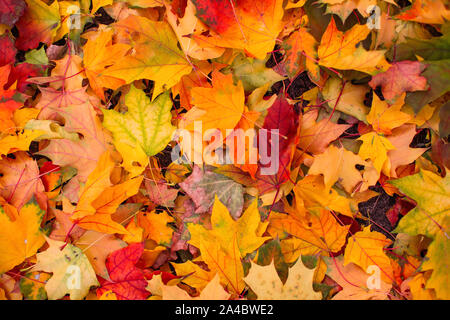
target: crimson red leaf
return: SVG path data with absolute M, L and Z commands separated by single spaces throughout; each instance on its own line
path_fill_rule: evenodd
M 31 77 L 39 76 L 42 75 L 43 70 L 40 66 L 27 63 L 21 63 L 11 69 L 6 87 L 9 87 L 17 81 L 17 90 L 20 92 L 24 92 L 29 84 L 26 80 Z
M 193 0 L 197 10 L 197 17 L 214 31 L 220 34 L 221 33 L 228 29 L 231 24 L 234 23 L 235 17 L 233 12 L 233 8 L 231 5 L 231 1 L 215 0 Z
M 99 281 L 102 285 L 97 291 L 97 295 L 100 296 L 107 291 L 112 290 L 116 295 L 118 300 L 144 300 L 151 294 L 145 289 L 147 286 L 147 282 L 143 270 L 136 267 L 135 265 L 139 260 L 144 250 L 144 246 L 143 243 L 135 243 L 114 252 L 110 254 L 106 261 L 106 265 L 110 277 L 110 281 L 104 280 Z
M 25 0 L 0 0 L 0 24 L 4 24 L 12 27 L 17 21 L 24 12 L 26 5 Z
M 261 165 L 255 177 L 258 181 L 258 188 L 262 194 L 270 191 L 279 189 L 281 185 L 289 179 L 290 172 L 289 167 L 291 159 L 293 147 L 297 144 L 298 140 L 299 117 L 295 112 L 292 107 L 287 101 L 285 97 L 280 96 L 269 109 L 262 128 L 268 130 L 268 150 L 272 150 L 272 135 L 278 135 L 278 139 L 279 143 L 278 148 L 274 148 L 277 153 L 278 151 L 278 172 L 273 175 L 263 175 L 260 168 L 265 166 Z M 273 166 L 273 164 L 269 162 L 266 166 Z M 261 141 L 258 143 L 265 143 L 265 141 Z M 273 130 L 278 130 L 278 134 L 277 133 Z
M 15 60 L 15 56 L 17 52 L 16 47 L 15 49 L 14 43 L 7 34 L 4 34 L 4 35 L 0 37 L 0 67 L 9 64 L 13 63 Z

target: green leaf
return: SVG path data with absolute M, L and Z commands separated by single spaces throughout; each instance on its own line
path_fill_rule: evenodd
M 141 148 L 148 156 L 152 156 L 162 151 L 171 140 L 175 128 L 171 123 L 171 115 L 170 110 L 172 105 L 170 97 L 168 92 L 159 95 L 152 103 L 142 90 L 138 90 L 132 85 L 130 91 L 125 98 L 125 103 L 128 108 L 128 112 L 123 115 L 113 110 L 103 110 L 104 116 L 103 126 L 113 133 L 114 143 L 124 143 L 136 148 Z
M 416 60 L 416 57 L 419 56 L 428 61 L 433 61 L 450 59 L 450 21 L 442 28 L 443 36 L 434 38 L 428 40 L 416 39 L 411 39 L 392 48 L 387 55 L 392 61 L 395 53 L 395 61 L 408 60 Z
M 394 232 L 398 233 L 402 232 L 411 235 L 422 234 L 434 239 L 437 233 L 448 232 L 444 227 L 444 219 L 450 214 L 450 179 L 448 175 L 443 178 L 429 171 L 423 170 L 414 175 L 408 176 L 388 182 L 398 188 L 403 193 L 417 202 L 417 206 L 400 220 L 399 224 Z
M 429 247 L 426 258 L 429 258 L 423 265 L 423 270 L 427 270 L 432 269 L 433 271 L 430 278 L 427 282 L 426 287 L 428 289 L 435 289 L 437 297 L 441 299 L 448 300 L 450 299 L 450 278 L 448 275 L 448 271 L 450 267 L 450 255 L 448 254 L 450 251 L 450 241 L 445 233 L 439 233 Z M 450 219 L 449 216 L 444 222 L 448 227 L 450 224 Z
M 25 62 L 32 64 L 39 65 L 47 65 L 49 62 L 48 58 L 45 51 L 44 47 L 42 47 L 39 50 L 35 49 L 25 53 Z

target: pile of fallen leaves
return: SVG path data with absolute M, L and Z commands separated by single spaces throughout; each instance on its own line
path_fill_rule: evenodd
M 0 299 L 442 299 L 450 299 L 449 260 L 450 209 L 449 160 L 450 12 L 445 0 L 203 0 L 0 0 Z M 172 161 L 175 129 L 185 129 L 193 135 L 215 128 L 224 132 L 228 129 L 279 130 L 278 171 L 269 175 L 262 173 L 263 162 L 215 165 Z M 195 129 L 194 121 L 203 122 L 202 132 Z

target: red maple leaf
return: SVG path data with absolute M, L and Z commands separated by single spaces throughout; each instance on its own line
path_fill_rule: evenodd
M 24 12 L 26 5 L 25 0 L 0 0 L 0 24 L 5 24 L 11 27 L 13 26 Z
M 144 271 L 136 267 L 136 264 L 139 260 L 144 250 L 144 246 L 143 243 L 134 243 L 122 249 L 115 251 L 109 255 L 106 261 L 106 266 L 111 280 L 100 279 L 101 287 L 97 290 L 97 294 L 99 297 L 104 293 L 111 290 L 116 294 L 118 300 L 144 300 L 151 294 L 145 289 L 147 286 Z

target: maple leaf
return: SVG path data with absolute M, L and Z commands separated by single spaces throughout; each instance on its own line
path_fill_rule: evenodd
M 382 89 L 383 97 L 388 100 L 393 101 L 404 92 L 409 91 L 425 90 L 427 87 L 427 79 L 419 74 L 424 71 L 426 66 L 416 61 L 401 61 L 392 63 L 388 70 L 382 73 L 376 74 L 368 84 L 374 89 L 380 85 Z
M 450 20 L 450 11 L 445 6 L 443 2 L 436 0 L 415 0 L 412 5 L 409 9 L 397 15 L 397 18 L 404 20 L 417 21 L 415 22 L 434 24 L 442 24 L 446 20 Z
M 388 135 L 392 133 L 392 129 L 398 127 L 407 122 L 411 119 L 411 116 L 405 113 L 400 111 L 404 101 L 404 99 L 400 99 L 392 105 L 388 105 L 388 102 L 382 101 L 375 95 L 373 98 L 371 110 L 370 111 L 366 118 L 368 123 L 372 125 L 373 129 L 378 133 Z
M 5 85 L 6 86 L 11 69 L 11 65 L 6 65 L 0 68 L 1 75 L 0 80 L 0 92 L 1 96 L 0 105 L 0 132 L 5 133 L 15 133 L 15 124 L 12 118 L 14 111 L 21 107 L 23 104 L 15 100 L 16 90 L 4 90 Z
M 228 242 L 225 247 L 222 246 L 215 242 L 207 241 L 209 242 L 202 242 L 199 246 L 202 259 L 208 266 L 212 273 L 218 273 L 220 277 L 222 286 L 223 284 L 229 293 L 236 295 L 240 295 L 244 289 L 245 285 L 243 280 L 244 272 L 240 257 L 240 252 L 238 246 L 236 236 L 232 241 Z
M 201 268 L 200 266 L 196 264 L 191 261 L 188 261 L 184 263 L 174 263 L 170 264 L 174 267 L 177 275 L 183 277 L 183 282 L 201 291 L 205 288 L 215 275 L 213 273 Z
M 333 68 L 345 70 L 352 69 L 371 74 L 386 70 L 389 65 L 384 57 L 384 50 L 379 50 L 367 51 L 360 46 L 355 48 L 357 44 L 366 38 L 371 30 L 364 25 L 356 25 L 344 33 L 338 30 L 333 17 L 331 20 L 322 38 L 317 50 L 319 64 L 323 66 Z
M 83 299 L 88 293 L 91 286 L 98 286 L 98 282 L 94 271 L 88 259 L 80 249 L 73 245 L 58 241 L 53 240 L 46 238 L 50 248 L 42 252 L 37 254 L 37 264 L 30 270 L 35 271 L 43 271 L 53 273 L 52 277 L 46 282 L 45 289 L 50 300 L 55 300 L 63 297 L 69 293 L 72 300 Z M 78 281 L 79 283 L 72 283 Z
M 371 289 L 367 288 L 367 284 L 368 274 L 362 269 L 353 263 L 349 263 L 344 266 L 344 260 L 342 256 L 334 258 L 326 258 L 327 268 L 327 274 L 343 288 L 331 299 L 336 300 L 347 300 L 351 299 L 366 300 L 386 300 L 391 289 L 392 285 L 380 280 L 380 289 L 374 288 Z
M 85 217 L 85 216 L 95 214 L 96 210 L 92 204 L 95 199 L 99 197 L 105 188 L 111 186 L 110 177 L 111 172 L 113 169 L 115 164 L 112 160 L 109 152 L 106 152 L 100 156 L 100 157 L 96 167 L 90 174 L 87 179 L 86 183 L 81 194 L 76 208 L 73 213 L 72 218 L 77 219 Z
M 267 199 L 273 199 L 269 201 L 275 204 L 277 196 L 282 196 L 284 192 L 283 187 L 285 183 L 289 182 L 291 174 L 295 175 L 296 169 L 291 173 L 290 166 L 296 145 L 299 140 L 299 117 L 284 96 L 279 96 L 269 109 L 263 123 L 263 128 L 267 133 L 267 150 L 278 150 L 278 153 L 271 154 L 270 160 L 265 163 L 259 161 L 258 166 L 258 170 L 255 175 L 257 182 L 256 186 L 258 191 L 262 195 L 266 194 L 263 200 L 264 203 L 268 202 Z M 278 142 L 275 141 L 274 135 L 278 136 Z M 289 191 L 292 186 L 287 186 Z
M 386 138 L 374 132 L 369 132 L 357 139 L 363 142 L 358 153 L 363 160 L 372 159 L 374 167 L 379 173 L 383 167 L 388 159 L 387 154 L 389 150 L 395 149 L 391 142 Z
M 136 53 L 126 56 L 118 61 L 103 73 L 104 76 L 110 76 L 125 80 L 127 84 L 135 80 L 144 79 L 150 79 L 155 81 L 154 97 L 158 95 L 162 92 L 164 87 L 168 89 L 177 83 L 183 75 L 190 73 L 192 68 L 190 62 L 185 56 L 183 52 L 177 46 L 178 42 L 176 36 L 167 22 L 163 21 L 152 21 L 144 17 L 136 16 L 131 15 L 127 18 L 116 23 L 114 28 L 131 33 L 138 33 L 139 37 L 134 47 Z
M 193 2 L 189 0 L 190 1 L 186 1 L 186 5 L 183 16 L 178 15 L 173 11 L 174 7 L 174 3 L 167 5 L 167 20 L 176 34 L 179 42 L 185 53 L 190 57 L 201 60 L 211 59 L 219 57 L 224 53 L 225 49 L 216 46 L 197 42 L 193 36 L 194 35 L 200 35 L 204 32 L 208 31 L 208 29 L 195 15 L 196 11 Z
M 15 56 L 17 52 L 17 50 L 14 45 L 14 43 L 8 33 L 3 34 L 5 35 L 0 36 L 0 52 L 1 56 L 0 61 L 0 67 L 13 63 L 15 60 Z
M 122 248 L 128 246 L 125 242 L 111 235 L 107 235 L 94 231 L 89 230 L 82 235 L 74 244 L 79 248 L 83 250 L 83 252 L 89 260 L 96 274 L 100 276 L 105 279 L 109 279 L 109 275 L 105 263 L 107 258 L 109 254 Z
M 103 126 L 113 133 L 114 141 L 127 144 L 132 147 L 141 148 L 147 156 L 152 156 L 162 151 L 171 140 L 175 128 L 171 124 L 171 113 L 170 115 L 171 101 L 169 96 L 166 92 L 150 103 L 150 100 L 143 91 L 131 86 L 129 93 L 125 96 L 125 102 L 129 111 L 125 114 L 121 114 L 113 110 L 103 110 L 104 117 Z M 125 158 L 130 154 L 122 154 Z
M 100 7 L 105 7 L 103 6 L 111 5 L 113 2 L 113 0 L 93 0 L 92 3 L 92 8 L 91 13 L 93 13 L 97 12 Z
M 149 180 L 145 180 L 145 186 L 149 197 L 151 201 L 157 204 L 162 206 L 171 207 L 175 206 L 174 200 L 175 200 L 178 194 L 178 190 L 169 188 L 164 182 L 165 181 L 156 182 Z
M 59 3 L 56 1 L 49 5 L 40 0 L 25 0 L 27 4 L 24 14 L 17 23 L 16 25 L 19 31 L 19 37 L 16 41 L 16 47 L 20 50 L 34 49 L 38 46 L 39 42 L 43 42 L 47 44 L 50 44 L 56 34 L 57 29 L 60 25 Z
M 252 91 L 265 85 L 268 83 L 272 85 L 275 83 L 284 79 L 284 77 L 276 72 L 272 69 L 266 67 L 266 60 L 260 60 L 247 58 L 242 54 L 238 54 L 231 64 L 231 69 L 233 73 L 233 79 L 237 82 L 241 79 L 245 92 Z
M 101 287 L 97 289 L 97 296 L 99 297 L 107 291 L 111 291 L 116 295 L 118 300 L 144 300 L 151 294 L 146 290 L 147 282 L 145 279 L 143 270 L 142 270 L 135 266 L 144 251 L 144 247 L 142 243 L 136 243 L 119 250 L 115 251 L 109 255 L 106 261 L 106 266 L 110 276 L 111 281 L 101 281 Z
M 393 271 L 390 260 L 384 251 L 384 248 L 393 242 L 380 233 L 375 231 L 370 231 L 371 226 L 367 226 L 361 231 L 356 233 L 349 238 L 345 251 L 344 258 L 344 267 L 350 263 L 353 263 L 359 266 L 365 271 L 369 266 L 373 265 L 379 268 L 381 279 L 387 283 L 392 283 L 394 279 L 393 276 Z
M 195 87 L 191 90 L 192 102 L 194 107 L 185 114 L 183 121 L 186 123 L 180 124 L 180 128 L 185 128 L 191 131 L 195 130 L 194 121 L 201 121 L 202 125 L 202 132 L 199 133 L 203 136 L 205 130 L 221 128 L 223 137 L 226 137 L 226 129 L 231 129 L 235 127 L 241 118 L 244 108 L 245 97 L 243 87 L 240 81 L 236 87 L 233 83 L 232 75 L 224 75 L 218 71 L 214 71 L 212 77 L 212 88 Z
M 233 220 L 228 210 L 216 195 L 211 216 L 211 221 L 212 229 L 209 230 L 200 225 L 192 224 L 188 224 L 188 228 L 191 235 L 190 243 L 199 248 L 203 242 L 208 242 L 215 241 L 224 246 L 224 248 L 228 247 L 228 243 L 233 242 L 235 238 L 242 258 L 247 254 L 253 252 L 265 242 L 269 237 L 261 237 L 268 223 L 261 223 L 256 199 L 252 203 L 237 221 Z
M 100 33 L 96 39 L 89 39 L 84 48 L 84 55 L 83 60 L 85 68 L 85 72 L 91 87 L 102 100 L 105 100 L 103 89 L 105 87 L 115 90 L 125 83 L 123 80 L 117 78 L 106 76 L 102 74 L 107 66 L 111 65 L 117 60 L 117 56 L 124 56 L 126 52 L 130 49 L 129 45 L 120 43 L 112 45 L 109 45 L 112 37 L 112 31 L 105 31 Z
M 110 234 L 115 233 L 124 234 L 128 234 L 127 230 L 119 223 L 112 220 L 112 215 L 120 204 L 127 199 L 137 193 L 144 177 L 138 177 L 126 181 L 120 184 L 105 188 L 100 195 L 91 202 L 91 204 L 95 211 L 95 214 L 82 217 L 83 218 L 75 218 L 75 213 L 72 217 L 80 227 L 101 232 Z
M 435 239 L 428 248 L 427 256 L 428 260 L 422 266 L 423 270 L 428 270 L 432 269 L 433 271 L 430 278 L 426 284 L 426 288 L 431 288 L 435 289 L 437 298 L 448 300 L 450 295 L 449 286 L 448 267 L 450 264 L 448 253 L 450 241 L 444 232 L 440 232 L 436 235 Z M 450 219 L 449 221 L 448 214 L 444 219 L 444 226 L 446 230 L 448 230 Z
M 17 151 L 27 151 L 30 145 L 33 140 L 38 140 L 38 138 L 42 136 L 43 131 L 39 130 L 24 130 L 23 132 L 16 135 L 7 135 L 1 138 L 0 139 L 1 144 L 0 147 L 0 155 L 6 155 L 10 153 L 13 153 Z
M 365 86 L 357 85 L 353 85 L 352 83 L 344 82 L 334 77 L 326 81 L 325 87 L 321 90 L 324 97 L 328 101 L 328 106 L 333 109 L 346 113 L 362 121 L 366 121 L 366 116 L 369 110 L 364 104 L 365 96 L 367 89 Z
M 27 272 L 24 277 L 20 279 L 19 286 L 20 286 L 20 290 L 23 294 L 26 300 L 47 300 L 47 294 L 45 290 L 45 282 L 49 280 L 52 276 L 48 273 L 40 272 Z M 38 281 L 32 281 L 36 279 Z
M 200 41 L 222 47 L 243 49 L 258 59 L 264 59 L 267 53 L 272 51 L 278 35 L 282 29 L 283 5 L 283 1 L 279 0 L 269 0 L 258 2 L 254 2 L 250 0 L 242 0 L 235 3 L 215 0 L 193 0 L 197 10 L 197 15 L 202 22 L 209 26 L 212 32 L 210 36 L 200 36 L 194 37 Z
M 30 201 L 34 195 L 40 204 L 42 199 L 46 199 L 43 193 L 45 190 L 42 182 L 39 176 L 39 171 L 37 163 L 30 157 L 24 151 L 14 153 L 14 158 L 4 158 L 0 160 L 0 171 L 2 174 L 0 181 L 1 188 L 0 195 L 13 205 L 20 210 L 20 208 Z
M 40 150 L 38 153 L 52 159 L 53 163 L 62 167 L 69 166 L 76 168 L 78 172 L 77 178 L 84 183 L 89 175 L 94 169 L 98 160 L 103 153 L 110 148 L 108 143 L 111 139 L 103 128 L 92 106 L 87 103 L 78 105 L 74 105 L 64 108 L 58 108 L 48 107 L 65 119 L 64 129 L 68 132 L 75 132 L 83 135 L 83 139 L 79 141 L 74 141 L 67 139 L 52 139 L 47 147 Z
M 154 241 L 158 244 L 169 246 L 172 239 L 173 229 L 167 225 L 175 220 L 165 212 L 159 213 L 159 214 L 154 211 L 149 213 L 143 212 L 138 215 L 138 225 L 144 229 L 143 236 L 146 239 L 150 239 Z
M 18 212 L 13 206 L 10 211 L 9 215 L 4 206 L 0 206 L 0 224 L 2 227 L 0 230 L 0 244 L 2 249 L 0 253 L 0 273 L 6 272 L 22 262 L 27 258 L 34 255 L 37 251 L 45 242 L 45 238 L 40 226 L 45 212 L 38 205 L 36 201 L 33 199 L 27 203 Z
M 4 24 L 12 27 L 23 14 L 26 7 L 26 2 L 23 0 L 0 0 L 0 24 Z
M 285 232 L 295 237 L 295 245 L 300 253 L 304 255 L 314 255 L 323 252 L 324 255 L 339 251 L 345 243 L 346 237 L 349 227 L 340 225 L 329 211 L 322 210 L 317 213 L 305 213 L 295 212 L 295 214 L 283 215 L 285 214 L 272 214 L 270 218 L 270 224 L 269 228 L 279 228 Z
M 206 168 L 202 171 L 198 166 L 194 166 L 192 174 L 183 182 L 178 185 L 189 195 L 196 205 L 195 213 L 200 213 L 209 211 L 215 201 L 216 195 L 222 203 L 226 205 L 232 216 L 236 218 L 240 216 L 242 211 L 244 201 L 243 196 L 243 189 L 241 185 L 233 181 L 225 176 L 211 171 Z
M 320 79 L 320 70 L 318 66 L 315 62 L 317 59 L 317 42 L 313 36 L 308 32 L 306 28 L 301 28 L 289 36 L 283 44 L 286 50 L 285 63 L 285 67 L 287 72 L 291 78 L 296 76 L 299 73 L 306 69 L 314 82 L 318 82 Z
M 245 281 L 256 294 L 260 300 L 287 300 L 291 299 L 296 300 L 320 300 L 322 297 L 321 293 L 314 291 L 312 286 L 314 273 L 314 270 L 306 268 L 300 258 L 289 270 L 289 275 L 287 280 L 283 285 L 275 269 L 273 261 L 270 265 L 263 267 L 252 262 L 249 274 L 244 279 Z
M 350 125 L 336 124 L 325 119 L 316 122 L 318 115 L 318 110 L 312 109 L 304 114 L 300 123 L 300 130 L 298 147 L 305 151 L 314 154 L 318 154 L 323 153 L 331 142 L 335 140 L 345 131 L 350 127 Z
M 325 189 L 329 189 L 335 182 L 339 181 L 347 192 L 351 193 L 358 182 L 362 181 L 362 177 L 360 173 L 356 168 L 356 165 L 365 165 L 365 162 L 358 156 L 353 153 L 342 148 L 338 148 L 332 145 L 325 150 L 325 152 L 314 157 L 314 161 L 308 173 L 312 175 L 319 174 L 324 174 Z
M 445 219 L 449 212 L 450 208 L 450 198 L 449 196 L 450 180 L 448 176 L 443 178 L 427 170 L 421 170 L 419 173 L 390 181 L 388 182 L 398 188 L 401 192 L 415 200 L 418 205 L 404 217 L 400 221 L 394 232 L 401 232 L 413 235 L 420 234 L 426 235 L 433 238 L 439 233 L 447 234 L 448 230 L 444 223 Z
M 393 130 L 391 135 L 387 137 L 388 139 L 395 149 L 389 150 L 387 154 L 388 156 L 389 165 L 387 165 L 383 168 L 383 172 L 387 175 L 393 177 L 397 177 L 396 171 L 398 167 L 409 164 L 413 162 L 423 154 L 428 148 L 411 148 L 410 145 L 413 139 L 416 134 L 415 126 L 411 124 L 406 124 Z
M 340 195 L 333 189 L 327 190 L 324 185 L 323 178 L 319 175 L 308 175 L 297 183 L 293 189 L 294 193 L 299 199 L 303 199 L 305 203 L 305 207 L 308 209 L 312 209 L 320 207 L 330 210 L 336 211 L 348 216 L 352 217 L 353 215 L 350 207 L 350 203 L 348 199 Z
M 164 285 L 160 275 L 153 276 L 153 278 L 149 282 L 149 289 L 153 295 L 161 296 L 162 300 L 228 300 L 230 294 L 226 292 L 220 284 L 220 278 L 217 273 L 212 280 L 207 284 L 198 297 L 193 298 L 185 291 L 181 289 L 175 285 Z

